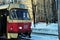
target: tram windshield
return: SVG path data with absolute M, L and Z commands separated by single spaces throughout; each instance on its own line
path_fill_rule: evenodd
M 18 9 L 20 10 L 14 9 L 16 10 L 11 10 L 10 17 L 10 19 L 17 20 L 30 20 L 30 16 L 28 12 L 28 10 L 22 9 Z

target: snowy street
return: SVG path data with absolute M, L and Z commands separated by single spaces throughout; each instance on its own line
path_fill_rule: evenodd
M 24 38 L 20 39 L 21 38 L 15 39 L 10 39 L 13 40 L 59 40 L 58 37 L 59 36 L 48 35 L 36 34 L 31 34 L 31 38 L 30 39 L 26 38 L 28 39 Z M 2 39 L 5 40 L 7 39 Z
M 32 35 L 31 39 L 17 39 L 20 40 L 59 40 L 58 37 L 58 36 L 47 35 L 43 35 L 39 34 L 40 35 L 36 34 L 32 34 L 31 37 Z
M 40 22 L 40 23 L 35 24 L 35 28 L 32 22 L 32 32 L 35 33 L 44 33 L 49 34 L 58 35 L 58 24 L 56 23 L 49 23 L 47 26 L 46 23 L 44 23 Z
M 59 40 L 58 37 L 59 36 L 55 36 L 45 35 L 40 35 L 42 34 L 38 35 L 39 34 L 35 35 L 37 34 L 33 34 L 31 39 L 34 40 Z

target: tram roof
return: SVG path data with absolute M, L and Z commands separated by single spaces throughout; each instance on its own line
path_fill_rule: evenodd
M 1 9 L 7 9 L 8 8 L 10 10 L 12 8 L 12 9 L 18 9 L 19 10 L 19 9 L 27 10 L 27 8 L 21 8 L 19 7 L 19 4 L 10 4 L 10 7 L 9 4 L 2 5 L 0 6 L 0 11 Z M 9 7 L 9 8 L 8 7 Z

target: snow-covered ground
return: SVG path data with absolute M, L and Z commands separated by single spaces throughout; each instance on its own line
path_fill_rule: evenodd
M 19 38 L 16 40 L 59 40 L 58 36 L 47 35 L 35 34 L 32 33 L 31 36 L 31 38 L 21 38 L 23 39 Z
M 40 35 L 32 34 L 32 36 L 31 40 L 59 40 L 58 36 L 54 36 L 48 35 Z
M 35 28 L 32 21 L 32 27 L 31 25 L 32 31 L 32 32 L 41 33 L 53 34 L 58 35 L 58 23 L 49 23 L 47 26 L 47 24 L 42 22 L 35 24 Z

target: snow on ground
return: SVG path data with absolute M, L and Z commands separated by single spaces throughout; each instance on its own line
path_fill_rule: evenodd
M 35 28 L 32 21 L 32 27 L 31 25 L 32 31 L 32 32 L 41 33 L 43 33 L 54 34 L 58 35 L 58 23 L 48 23 L 48 26 L 47 24 L 42 22 L 35 24 Z
M 20 38 L 17 40 L 59 40 L 58 36 L 47 35 L 35 34 L 32 33 L 31 36 L 31 38 L 25 38 L 23 37 L 22 39 Z
M 31 40 L 59 40 L 58 36 L 54 36 L 48 35 L 40 35 L 32 34 L 32 36 Z

